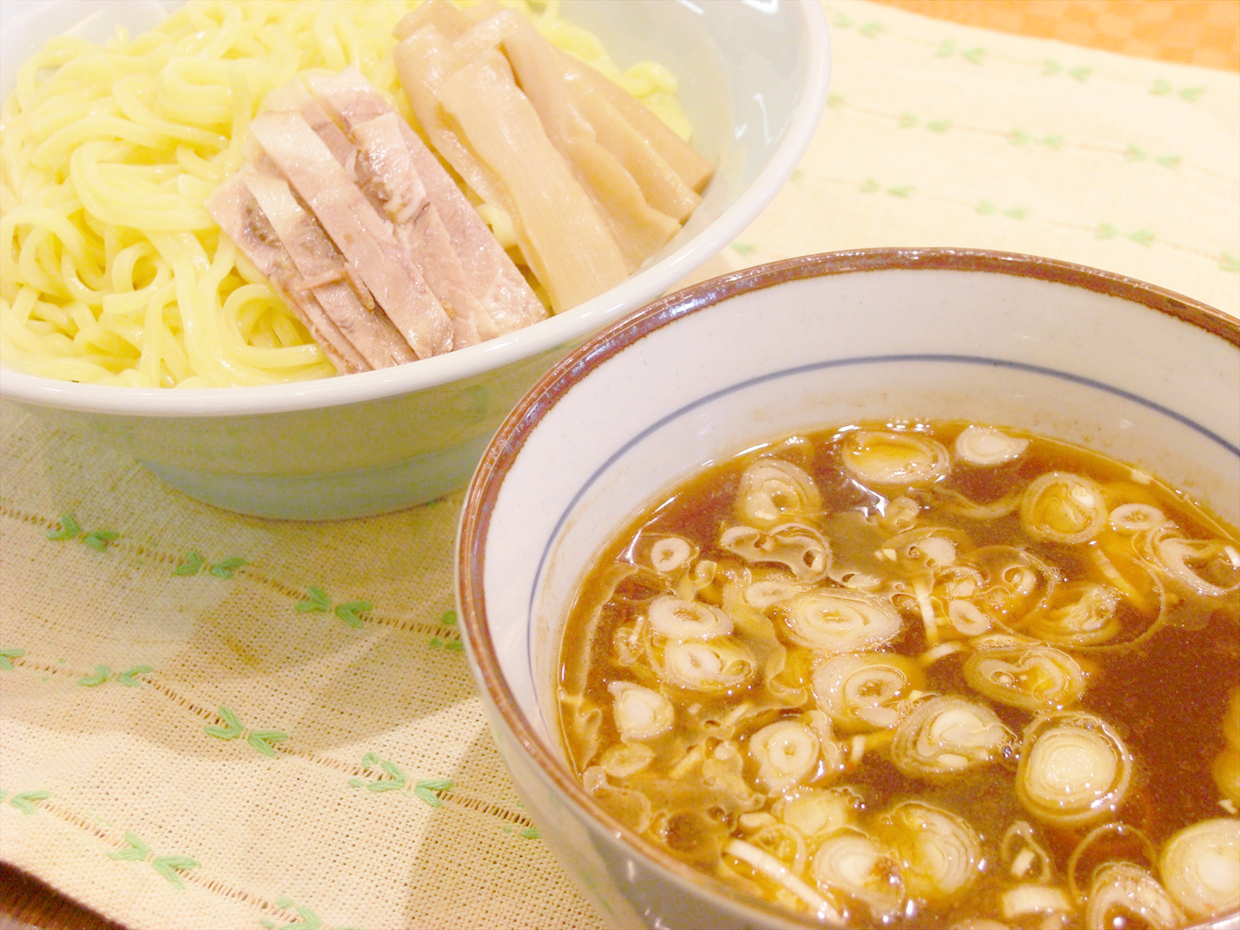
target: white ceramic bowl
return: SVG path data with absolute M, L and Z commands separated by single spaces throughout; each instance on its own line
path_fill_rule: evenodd
M 468 655 L 500 751 L 548 843 L 616 926 L 689 927 L 802 926 L 642 844 L 632 831 L 597 808 L 565 766 L 554 715 L 555 663 L 562 626 L 587 565 L 626 523 L 699 466 L 793 432 L 863 419 L 913 418 L 964 419 L 1020 428 L 1090 446 L 1150 470 L 1207 502 L 1233 526 L 1240 522 L 1240 322 L 1186 298 L 1112 274 L 1029 256 L 945 249 L 838 252 L 752 268 L 669 295 L 573 352 L 535 385 L 503 423 L 470 485 L 459 529 L 456 596 Z
M 827 31 L 819 0 L 690 3 L 661 0 L 563 0 L 563 15 L 600 35 L 620 66 L 645 57 L 670 64 L 680 80 L 680 99 L 695 129 L 694 145 L 717 166 L 702 203 L 673 241 L 627 282 L 546 322 L 478 346 L 391 369 L 281 386 L 176 391 L 80 385 L 0 369 L 0 396 L 40 411 L 51 423 L 130 454 L 178 489 L 209 503 L 252 515 L 299 519 L 327 519 L 372 514 L 432 499 L 464 485 L 498 422 L 541 372 L 587 336 L 647 303 L 689 275 L 740 233 L 785 184 L 811 140 L 825 102 L 829 65 Z M 97 41 L 109 36 L 119 21 L 133 31 L 148 27 L 177 4 L 172 0 L 7 0 L 0 7 L 0 90 L 7 94 L 19 63 L 49 35 L 67 30 Z

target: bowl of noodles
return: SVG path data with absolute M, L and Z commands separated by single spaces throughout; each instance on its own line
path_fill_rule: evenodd
M 927 247 L 827 253 L 746 269 L 669 295 L 590 340 L 541 378 L 501 426 L 468 489 L 457 542 L 457 600 L 463 639 L 496 742 L 542 835 L 611 925 L 657 927 L 818 927 L 1010 930 L 1038 927 L 1237 927 L 1240 910 L 1240 321 L 1187 298 L 1114 274 L 1028 255 Z
M 817 2 L 689 5 L 640 0 L 485 3 L 403 0 L 277 4 L 235 0 L 147 0 L 129 3 L 13 1 L 0 8 L 0 89 L 4 98 L 0 202 L 0 396 L 57 427 L 124 452 L 185 494 L 229 510 L 271 518 L 328 519 L 374 514 L 433 499 L 463 486 L 500 419 L 536 378 L 572 347 L 685 279 L 741 232 L 785 183 L 808 145 L 825 102 L 829 60 L 825 20 Z

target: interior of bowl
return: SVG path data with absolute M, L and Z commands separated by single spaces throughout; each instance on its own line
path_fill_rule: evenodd
M 825 21 L 817 0 L 773 4 L 669 3 L 658 0 L 564 0 L 564 14 L 599 35 L 619 65 L 647 58 L 667 63 L 679 80 L 681 102 L 695 131 L 694 144 L 718 166 L 701 203 L 682 231 L 627 281 L 597 297 L 534 326 L 479 345 L 394 368 L 289 385 L 176 391 L 135 388 L 98 389 L 3 370 L 2 393 L 17 400 L 87 411 L 130 413 L 143 416 L 248 414 L 346 404 L 420 390 L 487 371 L 582 341 L 586 336 L 664 293 L 724 247 L 760 212 L 790 176 L 809 143 L 825 103 L 830 61 Z M 118 24 L 135 33 L 155 23 L 180 0 L 148 0 L 120 5 L 102 0 L 9 0 L 0 7 L 0 93 L 7 95 L 19 64 L 48 37 L 68 31 L 96 42 L 110 37 Z
M 952 419 L 1015 427 L 1089 446 L 1169 480 L 1208 505 L 1233 526 L 1240 522 L 1240 323 L 1198 303 L 1116 276 L 1026 256 L 951 250 L 879 250 L 810 257 L 744 272 L 669 297 L 575 352 L 528 394 L 501 429 L 473 481 L 462 522 L 459 572 L 463 622 L 481 682 L 528 750 L 576 805 L 593 806 L 565 768 L 554 713 L 557 653 L 562 625 L 589 562 L 634 515 L 655 502 L 659 493 L 705 464 L 793 432 L 863 420 Z M 635 844 L 627 830 L 608 820 L 610 829 Z

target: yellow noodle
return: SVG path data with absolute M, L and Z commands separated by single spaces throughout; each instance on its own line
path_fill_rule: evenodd
M 0 242 L 7 244 L 14 242 L 18 237 L 19 228 L 27 227 L 23 249 L 29 246 L 32 252 L 29 261 L 37 264 L 37 255 L 40 245 L 48 241 L 58 241 L 63 252 L 72 260 L 79 260 L 85 257 L 86 249 L 85 238 L 81 230 L 62 213 L 54 209 L 35 204 L 26 204 L 15 208 L 0 218 Z M 35 266 L 19 269 L 21 261 L 14 263 L 11 249 L 6 247 L 0 257 L 0 274 L 7 278 L 20 274 L 39 274 Z M 49 273 L 40 283 L 44 290 L 55 286 L 54 273 Z
M 85 263 L 75 262 L 70 255 L 62 253 L 60 267 L 62 280 L 71 299 L 92 306 L 102 307 L 104 293 L 99 287 L 106 279 L 101 270 Z M 83 277 L 94 280 L 95 285 L 83 280 Z
M 306 364 L 314 359 L 300 359 L 291 352 L 280 353 L 277 348 L 282 343 L 274 330 L 280 326 L 283 318 L 273 318 L 270 312 L 270 291 L 261 285 L 253 284 L 239 288 L 229 295 L 222 309 L 222 315 L 227 320 L 237 342 L 233 349 L 239 356 L 250 359 L 251 364 L 268 366 L 275 368 L 295 363 Z M 301 347 L 307 354 L 315 350 L 311 345 Z
M 335 370 L 271 287 L 221 234 L 203 206 L 207 197 L 242 164 L 246 129 L 265 95 L 305 71 L 356 66 L 409 119 L 392 60 L 392 28 L 419 0 L 192 0 L 148 32 L 132 38 L 122 30 L 101 45 L 66 36 L 53 37 L 22 66 L 0 117 L 0 361 L 7 367 L 67 380 L 142 386 L 189 387 L 264 384 L 328 376 Z M 629 87 L 639 87 L 657 112 L 679 129 L 669 76 L 659 68 L 639 67 L 621 75 L 597 38 L 559 18 L 558 2 L 504 1 L 526 12 L 549 38 Z

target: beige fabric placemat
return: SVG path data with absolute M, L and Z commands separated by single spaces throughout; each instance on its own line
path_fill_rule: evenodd
M 121 923 L 137 928 L 596 927 L 603 920 L 552 859 L 500 764 L 470 680 L 452 612 L 451 546 L 463 493 L 393 515 L 327 524 L 271 522 L 232 515 L 186 499 L 125 458 L 44 427 L 37 417 L 3 401 L 0 417 L 0 858 Z M 825 2 L 833 43 L 833 90 L 820 130 L 790 185 L 750 228 L 693 279 L 803 253 L 874 246 L 953 245 L 1039 253 L 1139 277 L 1240 316 L 1240 75 L 1136 59 L 934 21 L 859 0 Z

